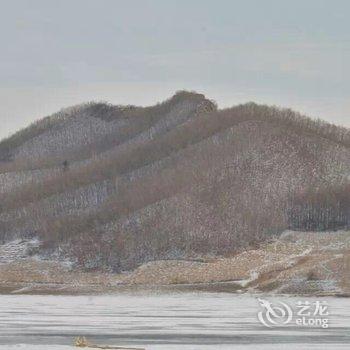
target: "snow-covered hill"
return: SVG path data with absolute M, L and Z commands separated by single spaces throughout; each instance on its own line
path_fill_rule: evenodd
M 59 256 L 72 262 L 75 268 L 114 272 L 134 269 L 143 264 L 154 260 L 193 259 L 209 256 L 220 257 L 234 254 L 245 248 L 254 247 L 280 234 L 288 228 L 302 230 L 337 230 L 350 227 L 350 185 L 350 130 L 307 118 L 293 111 L 249 103 L 218 111 L 215 104 L 199 93 L 179 92 L 167 101 L 150 107 L 117 106 L 101 103 L 90 103 L 66 109 L 42 120 L 0 142 L 0 242 L 11 245 L 14 240 L 26 242 L 34 237 L 41 242 L 38 252 L 46 256 Z

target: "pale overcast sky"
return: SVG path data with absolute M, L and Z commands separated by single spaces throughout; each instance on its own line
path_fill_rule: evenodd
M 0 18 L 0 139 L 33 121 L 66 106 L 90 100 L 103 100 L 113 103 L 147 105 L 165 99 L 180 89 L 196 90 L 217 101 L 221 108 L 248 101 L 252 101 L 289 107 L 314 117 L 319 117 L 335 123 L 350 126 L 350 26 L 349 21 L 350 1 L 344 0 L 116 0 L 0 0 L 1 9 Z

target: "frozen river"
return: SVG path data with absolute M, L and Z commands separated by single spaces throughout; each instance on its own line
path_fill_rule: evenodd
M 146 295 L 136 294 L 130 295 L 124 294 L 109 296 L 40 296 L 0 295 L 0 349 L 61 349 L 72 349 L 73 339 L 77 336 L 85 336 L 94 343 L 122 345 L 158 350 L 169 350 L 260 349 L 350 349 L 350 299 L 342 298 L 327 298 L 317 299 L 328 303 L 329 321 L 329 328 L 310 326 L 296 325 L 293 320 L 283 327 L 279 326 L 268 328 L 259 322 L 257 315 L 262 309 L 257 297 L 244 295 L 193 293 L 181 293 L 177 294 L 152 294 Z M 263 298 L 273 302 L 281 301 L 294 307 L 300 299 L 305 302 L 306 298 Z

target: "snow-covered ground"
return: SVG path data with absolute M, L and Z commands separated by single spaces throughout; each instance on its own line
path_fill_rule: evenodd
M 165 347 L 162 345 L 154 345 L 148 349 L 155 350 L 211 350 L 215 349 L 222 350 L 257 350 L 291 350 L 295 349 L 300 350 L 330 350 L 334 349 L 339 350 L 348 350 L 349 348 L 348 344 L 338 345 L 334 348 L 328 344 L 316 344 L 312 345 L 308 344 L 282 344 L 263 344 L 255 345 L 257 344 L 234 345 L 226 345 L 222 344 L 217 346 L 214 348 L 210 345 L 192 346 L 194 345 L 181 345 L 180 347 L 177 345 L 168 345 Z M 32 345 L 21 344 L 17 345 L 0 347 L 1 349 L 6 350 L 67 350 L 80 349 L 75 347 L 70 346 L 50 345 L 49 347 L 46 345 Z
M 0 296 L 0 349 L 41 350 L 60 350 L 73 349 L 72 344 L 76 336 L 84 336 L 93 343 L 122 345 L 150 350 L 200 350 L 257 349 L 261 350 L 294 349 L 302 350 L 311 349 L 348 349 L 350 345 L 350 299 L 342 298 L 320 298 L 328 303 L 329 319 L 330 328 L 310 327 L 299 327 L 294 324 L 288 326 L 269 329 L 259 323 L 257 315 L 261 308 L 256 296 L 207 293 L 180 293 L 176 294 L 123 294 L 104 296 Z M 306 298 L 279 297 L 265 298 L 273 302 L 283 301 L 294 308 L 297 302 Z M 307 300 L 314 302 L 320 299 L 313 298 Z
M 24 259 L 28 258 L 28 256 L 31 250 L 39 246 L 40 242 L 36 239 L 27 240 L 17 239 L 4 244 L 0 246 L 0 264 L 5 264 Z

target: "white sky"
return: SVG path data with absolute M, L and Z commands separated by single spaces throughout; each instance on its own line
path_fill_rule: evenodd
M 113 103 L 147 105 L 163 100 L 179 89 L 196 90 L 217 101 L 221 108 L 243 102 L 252 101 L 289 107 L 314 117 L 319 117 L 335 123 L 350 126 L 350 27 L 349 23 L 350 1 L 343 0 L 107 0 L 0 0 L 0 139 L 35 120 L 70 105 L 92 100 L 101 100 Z

